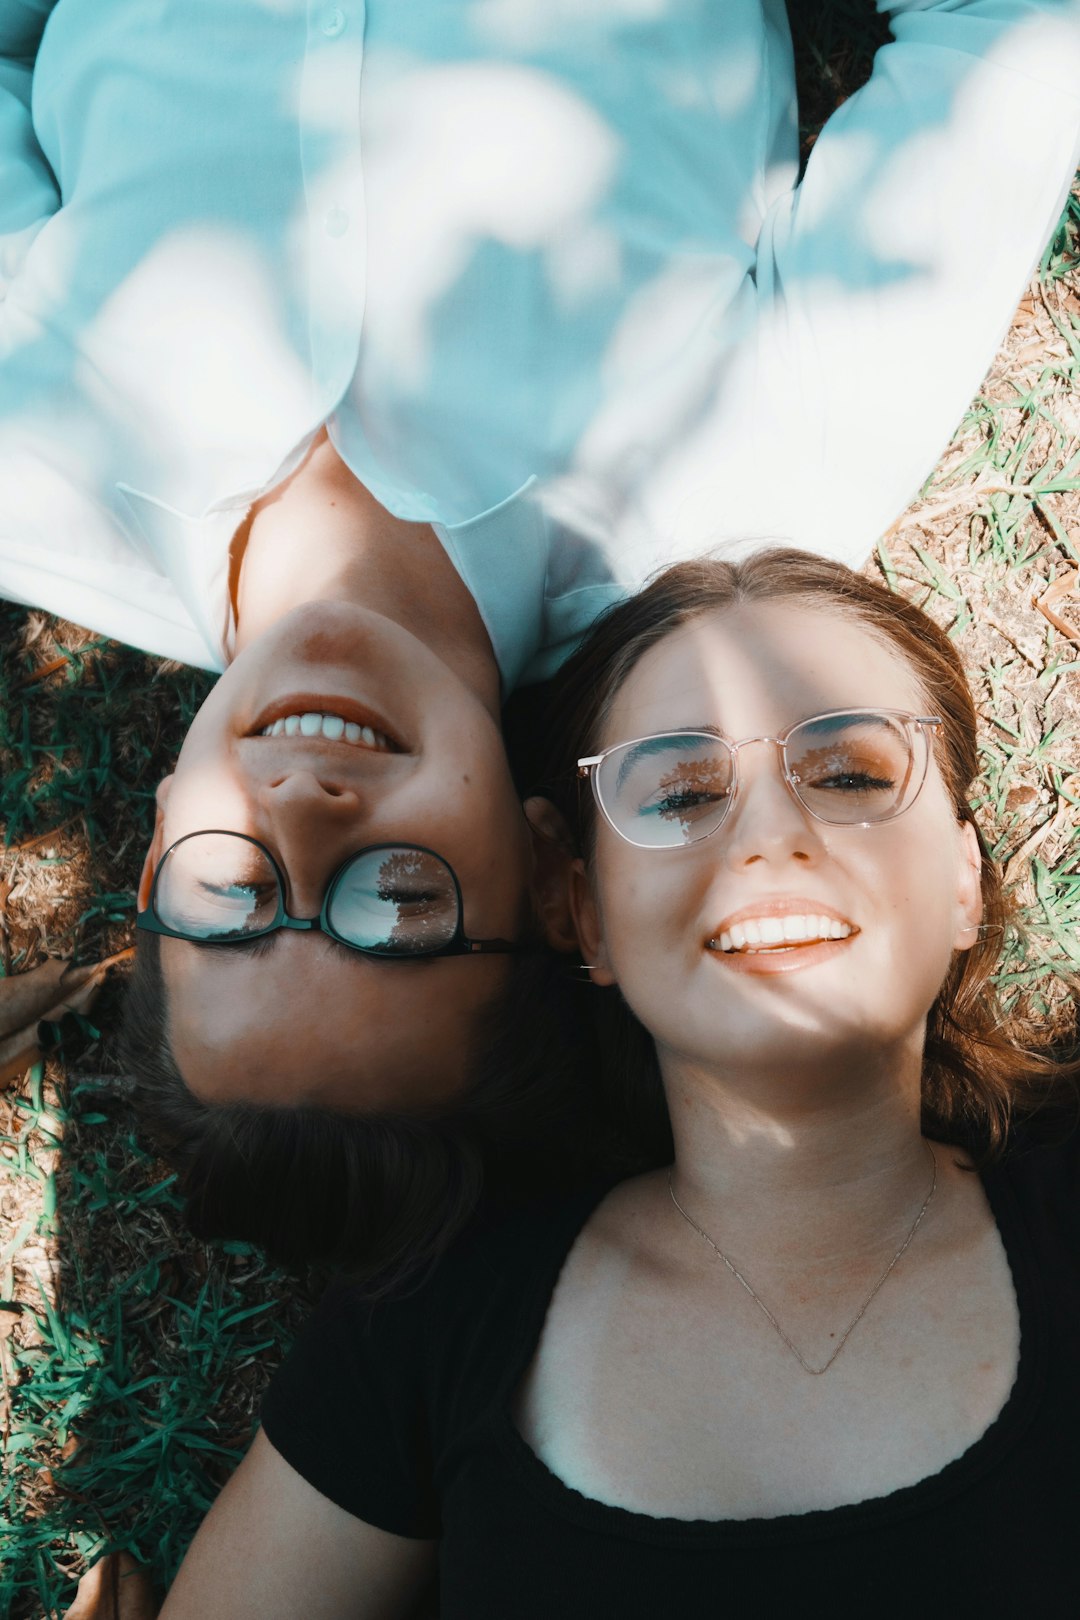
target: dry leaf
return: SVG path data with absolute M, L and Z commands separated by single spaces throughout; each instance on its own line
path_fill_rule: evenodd
M 1056 604 L 1065 597 L 1076 593 L 1077 587 L 1080 582 L 1080 571 L 1074 568 L 1066 572 L 1045 588 L 1042 595 L 1033 597 L 1033 604 L 1059 633 L 1074 642 L 1080 642 L 1080 630 L 1056 611 Z
M 111 1553 L 97 1562 L 80 1580 L 74 1604 L 65 1612 L 64 1620 L 154 1620 L 158 1613 L 158 1605 L 147 1573 L 127 1552 Z
M 17 1077 L 41 1057 L 37 1026 L 43 1021 L 57 1021 L 69 1012 L 86 1012 L 92 1005 L 109 966 L 130 953 L 123 952 L 100 963 L 78 966 L 52 957 L 27 972 L 0 978 L 0 1085 Z

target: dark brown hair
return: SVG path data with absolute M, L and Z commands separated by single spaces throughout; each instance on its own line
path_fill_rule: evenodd
M 902 657 L 924 688 L 929 711 L 945 721 L 935 742 L 936 758 L 958 819 L 974 825 L 982 856 L 983 927 L 973 949 L 957 953 L 928 1016 L 923 1075 L 924 1128 L 948 1140 L 964 1141 L 983 1165 L 1001 1153 L 1014 1105 L 1035 1108 L 1061 1083 L 1067 1088 L 1080 1078 L 1080 1064 L 1038 1046 L 1035 1029 L 1004 1010 L 992 979 L 1002 959 L 1007 928 L 1016 925 L 999 876 L 967 801 L 978 772 L 976 712 L 962 664 L 950 637 L 919 608 L 838 562 L 790 548 L 771 548 L 734 563 L 706 558 L 669 567 L 633 598 L 609 609 L 556 679 L 549 710 L 549 744 L 542 773 L 542 790 L 557 803 L 576 833 L 581 852 L 590 855 L 594 826 L 592 794 L 578 791 L 575 757 L 596 750 L 614 697 L 632 669 L 651 647 L 684 623 L 746 603 L 790 600 L 843 614 Z M 617 1070 L 610 1089 L 623 1092 L 630 1133 L 652 1159 L 669 1151 L 670 1137 L 653 1043 L 619 997 L 608 997 L 600 1014 L 603 1049 L 615 1049 Z
M 472 1082 L 465 1093 L 437 1112 L 363 1114 L 328 1108 L 205 1103 L 187 1088 L 168 1039 L 168 1003 L 156 934 L 141 935 L 125 1004 L 119 1056 L 134 1080 L 132 1101 L 145 1133 L 178 1173 L 188 1226 L 199 1237 L 239 1239 L 259 1244 L 275 1262 L 296 1271 L 311 1263 L 347 1270 L 373 1298 L 397 1289 L 436 1259 L 473 1214 L 484 1191 L 493 1203 L 506 1203 L 583 1179 L 600 1129 L 591 1090 L 590 1029 L 577 1012 L 580 989 L 567 979 L 565 960 L 543 950 L 517 960 L 508 990 L 477 1031 Z

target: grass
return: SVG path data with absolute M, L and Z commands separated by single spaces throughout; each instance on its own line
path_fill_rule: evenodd
M 1070 617 L 1079 600 L 1070 588 L 1057 601 L 1066 633 L 1052 625 L 1039 606 L 1054 583 L 1069 585 L 1080 558 L 1080 197 L 1076 189 L 985 383 L 920 497 L 878 547 L 877 565 L 890 584 L 919 602 L 948 629 L 963 651 L 981 717 L 981 792 L 975 803 L 995 858 L 1003 862 L 1017 917 L 1007 941 L 1000 983 L 1006 1001 L 1055 1031 L 1068 1029 L 1072 1015 L 1071 992 L 1058 970 L 1080 964 L 1080 876 L 1077 859 L 1077 807 L 1080 802 L 1080 622 Z
M 206 1507 L 250 1440 L 261 1391 L 304 1309 L 304 1296 L 244 1244 L 204 1246 L 184 1237 L 171 1177 L 138 1143 L 101 1029 L 115 1028 L 119 990 L 110 986 L 88 1019 L 67 1019 L 59 1044 L 23 1083 L 0 1098 L 0 1434 L 6 1459 L 0 1491 L 0 1615 L 36 1617 L 61 1613 L 85 1564 L 114 1545 L 129 1546 L 165 1586 Z M 0 819 L 8 842 L 0 868 L 0 943 L 4 972 L 17 971 L 47 950 L 96 959 L 130 943 L 135 881 L 153 822 L 153 791 L 212 681 L 200 673 L 144 658 L 44 616 L 0 606 Z
M 68 1019 L 46 1061 L 0 1098 L 0 1432 L 6 1463 L 0 1488 L 0 1613 L 20 1620 L 61 1614 L 86 1563 L 112 1547 L 129 1546 L 165 1586 L 199 1519 L 251 1436 L 261 1393 L 307 1303 L 301 1291 L 243 1244 L 199 1245 L 182 1232 L 171 1177 L 137 1142 L 110 1046 L 121 990 L 111 983 L 88 1019 Z M 1065 1029 L 1072 1007 L 1058 968 L 1079 965 L 1080 641 L 1055 629 L 1035 603 L 1080 560 L 1080 197 L 1074 196 L 991 372 L 920 497 L 882 542 L 872 568 L 947 626 L 971 670 L 981 719 L 982 779 L 977 811 L 996 858 L 1006 863 L 1017 912 L 1000 975 L 1001 992 L 1046 1029 Z M 204 675 L 135 654 L 43 615 L 0 604 L 0 967 L 15 972 L 51 951 L 95 960 L 131 943 L 135 884 L 153 823 L 153 794 L 211 681 Z M 797 40 L 807 147 L 832 108 L 862 75 L 881 29 L 857 0 L 822 0 Z M 1070 623 L 1068 595 L 1057 606 Z

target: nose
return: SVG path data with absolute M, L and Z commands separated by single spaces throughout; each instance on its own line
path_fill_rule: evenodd
M 286 902 L 290 913 L 304 917 L 319 915 L 328 878 L 345 857 L 363 843 L 362 831 L 365 807 L 358 792 L 307 770 L 290 771 L 262 786 L 256 793 L 262 814 L 263 832 L 277 852 L 286 876 Z
M 750 865 L 762 860 L 773 865 L 792 860 L 802 864 L 815 862 L 823 851 L 818 825 L 802 805 L 785 779 L 780 751 L 771 738 L 759 738 L 750 750 L 742 743 L 737 758 L 738 784 L 732 809 L 721 832 L 728 861 L 734 866 Z

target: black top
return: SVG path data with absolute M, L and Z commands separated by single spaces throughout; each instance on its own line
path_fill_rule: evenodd
M 439 1537 L 442 1620 L 588 1620 L 713 1616 L 934 1616 L 1053 1620 L 1080 1615 L 1080 1204 L 1077 1185 L 1080 1130 L 1063 1140 L 1015 1146 L 983 1179 L 1015 1283 L 1021 1332 L 1019 1371 L 1003 1410 L 982 1436 L 944 1469 L 912 1486 L 852 1505 L 766 1519 L 711 1521 L 656 1518 L 595 1502 L 560 1482 L 528 1448 L 509 1416 L 512 1402 L 535 1350 L 558 1274 L 572 1243 L 611 1182 L 469 1232 L 412 1296 L 370 1308 L 344 1288 L 328 1293 L 272 1384 L 262 1414 L 272 1445 L 323 1495 L 373 1525 L 404 1536 Z

